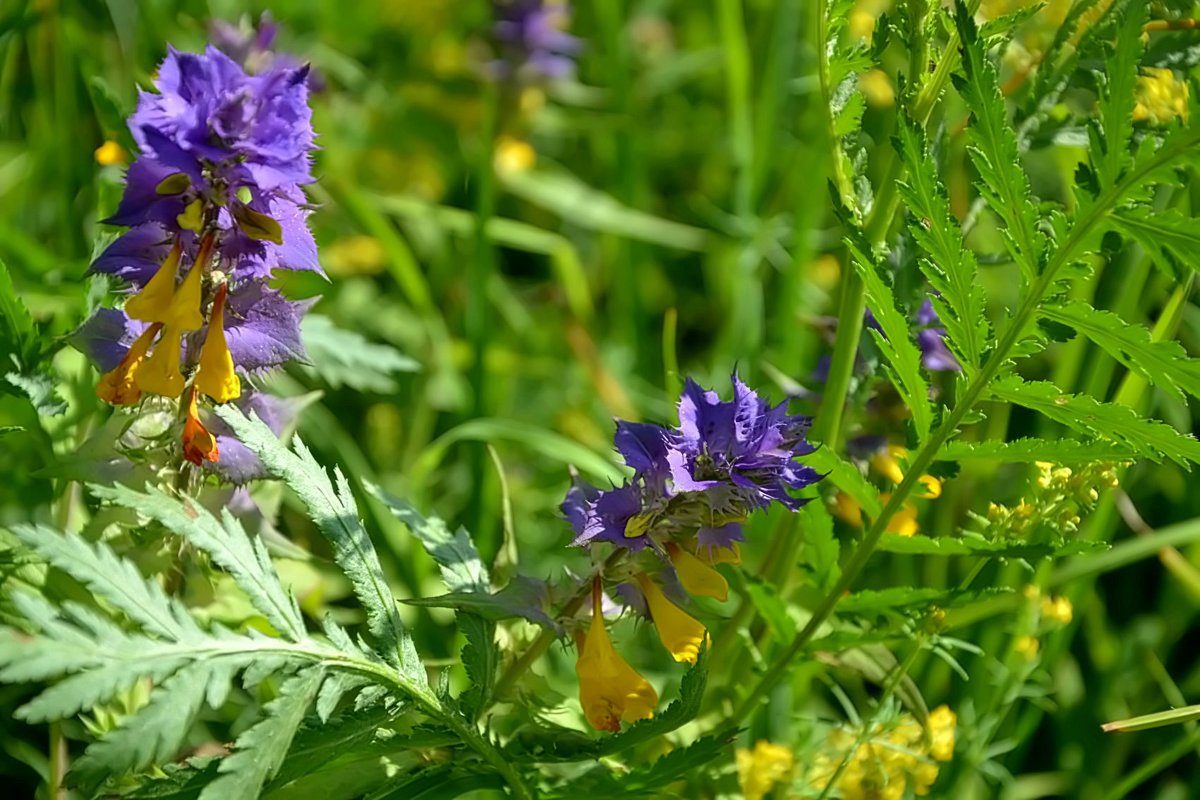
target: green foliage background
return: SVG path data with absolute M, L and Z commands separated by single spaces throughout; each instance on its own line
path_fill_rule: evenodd
M 570 29 L 584 41 L 576 79 L 524 96 L 480 83 L 471 66 L 485 60 L 490 5 L 462 0 L 367 3 L 277 1 L 268 8 L 284 28 L 279 49 L 312 61 L 327 86 L 313 98 L 319 142 L 313 223 L 330 283 L 298 274 L 283 287 L 294 297 L 320 296 L 307 332 L 314 364 L 269 378 L 276 390 L 307 400 L 296 430 L 319 463 L 345 471 L 387 583 L 400 599 L 440 596 L 450 583 L 385 500 L 390 495 L 467 531 L 497 580 L 519 573 L 556 584 L 588 569 L 558 511 L 572 465 L 595 482 L 621 479 L 611 449 L 612 417 L 668 423 L 683 375 L 720 388 L 733 368 L 768 395 L 814 414 L 822 388 L 810 377 L 832 348 L 831 318 L 861 320 L 838 302 L 844 283 L 860 279 L 887 335 L 867 348 L 875 375 L 889 367 L 913 422 L 883 425 L 897 444 L 919 445 L 946 419 L 946 407 L 928 402 L 928 380 L 943 398 L 961 396 L 964 383 L 915 369 L 904 319 L 924 288 L 911 248 L 883 264 L 871 247 L 886 239 L 919 245 L 947 303 L 952 338 L 971 344 L 977 374 L 1027 283 L 1044 273 L 1050 204 L 1085 215 L 1091 202 L 1130 168 L 1137 145 L 1104 99 L 1134 90 L 1095 76 L 1133 74 L 1132 65 L 1172 67 L 1189 77 L 1200 54 L 1196 30 L 1162 31 L 1135 49 L 1116 9 L 1093 40 L 1047 64 L 1003 103 L 983 91 L 973 62 L 915 126 L 897 102 L 871 104 L 844 78 L 878 64 L 886 74 L 922 72 L 954 33 L 938 24 L 933 55 L 876 36 L 877 50 L 835 50 L 822 80 L 811 0 L 577 2 Z M 1066 301 L 1038 316 L 1041 338 L 1021 374 L 990 385 L 967 441 L 1078 438 L 1080 444 L 949 445 L 929 470 L 948 479 L 945 496 L 922 507 L 921 532 L 946 538 L 993 502 L 1013 505 L 1029 489 L 1034 460 L 1088 461 L 1071 448 L 1097 447 L 1115 460 L 1143 454 L 1070 539 L 1113 542 L 1113 550 L 1037 565 L 1037 583 L 1074 600 L 1075 622 L 1042 637 L 1040 657 L 1028 663 L 1013 650 L 1030 608 L 1019 588 L 1035 575 L 1017 563 L 888 538 L 853 588 L 949 591 L 978 575 L 973 589 L 1015 588 L 965 601 L 938 595 L 860 596 L 857 614 L 882 620 L 880 641 L 906 659 L 901 610 L 949 599 L 946 634 L 981 648 L 954 652 L 964 674 L 923 652 L 908 673 L 927 706 L 947 703 L 959 713 L 960 748 L 934 793 L 948 797 L 1120 796 L 1193 797 L 1200 793 L 1200 729 L 1186 725 L 1126 734 L 1102 734 L 1099 724 L 1200 699 L 1200 495 L 1192 490 L 1195 443 L 1058 390 L 1121 403 L 1186 433 L 1194 429 L 1200 315 L 1189 293 L 1199 256 L 1192 172 L 1180 178 L 1156 173 L 1132 192 L 1141 206 L 1116 215 L 1084 269 L 1069 263 Z M 202 48 L 208 19 L 259 15 L 263 3 L 7 0 L 0 7 L 0 258 L 37 326 L 37 338 L 5 343 L 20 366 L 45 361 L 58 398 L 41 392 L 40 410 L 16 392 L 0 395 L 0 525 L 38 523 L 71 530 L 107 518 L 73 481 L 110 481 L 88 448 L 108 415 L 92 394 L 95 372 L 63 340 L 105 293 L 83 273 L 113 232 L 99 224 L 119 197 L 121 170 L 97 165 L 93 152 L 108 139 L 133 147 L 123 121 L 166 50 Z M 785 601 L 809 614 L 862 532 L 841 523 L 823 540 L 809 533 L 792 576 L 759 567 L 777 539 L 822 523 L 772 512 L 749 526 L 742 594 L 766 623 L 734 620 L 778 647 L 792 637 Z M 878 695 L 878 670 L 804 654 L 778 702 L 747 720 L 741 741 L 816 742 L 826 722 Z M 354 626 L 364 621 L 351 576 L 296 492 L 267 491 L 278 520 L 261 528 L 316 555 L 279 560 L 306 616 Z M 179 565 L 149 537 L 132 549 L 146 575 L 165 571 L 188 607 L 235 627 L 251 616 L 239 594 L 198 563 Z M 29 793 L 47 769 L 46 727 L 11 717 L 34 691 L 18 683 L 0 688 L 0 773 Z M 442 608 L 412 604 L 398 612 L 419 656 L 464 687 L 454 615 Z M 206 717 L 183 745 L 230 740 L 274 693 L 317 693 L 315 677 L 305 672 Z M 627 626 L 618 643 L 671 698 L 683 672 L 656 650 L 652 630 Z M 572 650 L 551 646 L 530 694 L 552 708 L 576 693 Z M 825 442 L 876 429 L 884 411 L 865 402 L 876 381 L 851 375 L 844 430 L 821 430 Z M 727 713 L 742 663 L 711 663 L 707 712 Z M 857 210 L 884 197 L 911 212 L 912 237 L 902 223 L 864 231 Z M 682 792 L 736 791 L 736 777 L 715 744 L 692 755 L 722 767 Z M 531 144 L 537 163 L 524 171 L 493 170 L 513 140 Z M 1152 2 L 1151 19 L 1195 18 L 1194 4 Z M 525 713 L 508 705 L 495 730 L 519 741 Z M 72 598 L 85 589 L 51 570 L 48 593 Z M 518 654 L 533 635 L 510 625 L 499 641 Z M 14 549 L 0 551 L 6 581 L 26 566 Z M 831 3 L 832 26 L 852 19 L 853 3 Z M 716 603 L 701 610 L 712 625 L 734 613 Z M 1148 334 L 1161 319 L 1174 320 L 1167 342 Z M 644 746 L 630 766 L 653 764 L 657 746 Z M 21 616 L 6 592 L 0 610 L 8 624 Z M 905 160 L 927 166 L 896 183 Z M 1003 24 L 983 31 L 993 44 L 1008 34 Z M 1099 120 L 1101 140 L 1088 141 L 1087 120 Z M 90 738 L 76 721 L 67 736 Z

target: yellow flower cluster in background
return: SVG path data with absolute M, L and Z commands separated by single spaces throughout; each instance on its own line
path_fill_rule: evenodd
M 1139 76 L 1136 89 L 1136 102 L 1133 114 L 1134 120 L 1150 122 L 1155 125 L 1164 125 L 1177 118 L 1188 121 L 1189 86 L 1185 80 L 1178 79 L 1171 69 L 1146 67 L 1141 70 L 1143 74 Z
M 843 800 L 901 800 L 910 786 L 917 796 L 925 796 L 939 775 L 939 762 L 949 761 L 953 756 L 957 718 L 954 711 L 943 705 L 930 712 L 926 729 L 911 714 L 903 713 L 888 724 L 875 723 L 863 737 L 863 730 L 845 727 L 835 729 L 828 735 L 807 776 L 808 783 L 817 790 L 824 790 L 831 782 Z M 847 764 L 838 776 L 838 770 L 844 760 Z
M 906 448 L 895 445 L 888 445 L 870 458 L 870 470 L 894 484 L 898 484 L 904 480 L 903 462 L 907 461 L 908 452 Z M 919 529 L 917 518 L 918 509 L 912 502 L 906 502 L 889 520 L 887 532 L 908 537 L 915 535 Z M 849 524 L 859 527 L 863 525 L 861 509 L 855 500 L 845 493 L 840 492 L 835 496 L 833 514 Z M 928 474 L 919 477 L 920 488 L 914 490 L 913 496 L 920 499 L 935 499 L 941 495 L 941 480 Z M 890 493 L 884 492 L 879 497 L 885 504 L 890 497 Z
M 795 759 L 791 749 L 760 739 L 752 749 L 740 748 L 736 750 L 736 759 L 739 781 L 743 794 L 744 800 L 760 800 L 779 785 L 787 781 L 794 767 Z
M 1041 525 L 1047 525 L 1058 531 L 1073 532 L 1078 528 L 1082 514 L 1092 509 L 1098 501 L 1100 489 L 1114 488 L 1118 481 L 1114 465 L 1099 463 L 1089 464 L 1077 470 L 1047 462 L 1037 462 L 1036 490 L 1031 500 L 1021 498 L 1014 507 L 990 502 L 987 516 L 994 532 L 1000 535 L 1021 537 L 1030 535 Z

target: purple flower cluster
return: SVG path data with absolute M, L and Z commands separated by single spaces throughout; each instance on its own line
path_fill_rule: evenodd
M 501 60 L 494 65 L 501 77 L 519 76 L 534 79 L 554 79 L 566 77 L 574 68 L 573 56 L 580 50 L 581 44 L 579 39 L 566 33 L 564 29 L 569 17 L 569 7 L 564 3 L 547 0 L 497 0 L 494 5 L 495 18 L 494 33 L 501 50 Z
M 930 299 L 926 298 L 917 313 L 915 319 L 920 328 L 917 333 L 917 343 L 922 355 L 922 365 L 927 369 L 933 371 L 961 371 L 961 366 L 945 343 L 946 332 L 944 328 L 938 327 L 939 319 Z
M 637 551 L 652 544 L 661 550 L 669 540 L 696 535 L 698 548 L 728 547 L 743 539 L 742 523 L 750 513 L 776 502 L 793 511 L 808 501 L 791 494 L 820 480 L 823 476 L 794 460 L 814 450 L 805 438 L 810 419 L 786 413 L 786 402 L 773 407 L 733 375 L 734 399 L 726 402 L 689 379 L 678 404 L 679 426 L 671 430 L 657 425 L 618 421 L 614 444 L 635 474 L 625 485 L 604 491 L 578 481 L 569 491 L 561 508 L 577 534 L 572 544 L 582 546 L 602 540 Z
M 97 393 L 112 404 L 131 405 L 147 393 L 179 398 L 194 409 L 197 392 L 219 403 L 233 400 L 252 408 L 268 402 L 240 389 L 240 379 L 306 356 L 298 329 L 307 304 L 292 302 L 267 284 L 275 269 L 321 272 L 302 185 L 312 182 L 311 159 L 314 141 L 308 97 L 308 68 L 278 57 L 255 75 L 211 45 L 203 55 L 170 50 L 159 69 L 154 92 L 143 91 L 128 125 L 141 153 L 127 171 L 125 189 L 117 210 L 106 222 L 129 228 L 92 263 L 91 272 L 111 274 L 128 285 L 123 307 L 101 309 L 76 332 L 74 341 L 106 374 Z M 221 436 L 212 436 L 190 413 L 184 441 L 184 457 L 242 480 L 254 476 L 249 451 L 230 445 L 217 457 Z

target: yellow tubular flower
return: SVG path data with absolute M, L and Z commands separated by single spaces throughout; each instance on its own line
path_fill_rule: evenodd
M 702 643 L 708 643 L 708 635 L 705 626 L 667 599 L 661 590 L 645 573 L 637 575 L 637 580 L 646 599 L 651 618 L 658 632 L 660 640 L 676 661 L 686 661 L 691 664 L 696 664 Z
M 197 389 L 219 403 L 225 403 L 240 396 L 240 381 L 234 370 L 233 360 L 227 345 L 224 323 L 224 309 L 227 287 L 223 283 L 217 290 L 213 303 L 212 311 L 205 340 L 200 353 L 199 368 L 194 382 Z
M 200 467 L 204 461 L 216 462 L 219 458 L 219 449 L 215 438 L 199 419 L 197 404 L 198 392 L 194 384 L 189 393 L 188 403 L 182 441 L 184 459 Z
M 154 350 L 136 374 L 136 385 L 141 391 L 168 397 L 178 397 L 183 393 L 184 379 L 181 372 L 181 332 L 178 328 L 166 327 Z
M 173 296 L 164 321 L 167 325 L 185 331 L 197 330 L 203 325 L 204 319 L 201 310 L 201 282 L 203 270 L 198 261 L 192 267 Z
M 152 342 L 162 328 L 161 324 L 155 324 L 148 327 L 134 342 L 117 367 L 102 376 L 96 387 L 97 397 L 114 405 L 130 405 L 140 400 L 141 392 L 136 381 L 137 374 Z
M 116 141 L 108 140 L 94 151 L 96 162 L 103 166 L 120 165 L 125 163 L 125 151 Z
M 708 596 L 724 603 L 728 597 L 728 583 L 721 574 L 695 556 L 674 544 L 668 544 L 667 548 L 670 559 L 685 590 L 694 595 Z
M 870 466 L 893 483 L 898 484 L 903 481 L 904 475 L 899 463 L 899 459 L 907 459 L 908 449 L 890 444 L 885 451 L 881 451 L 871 458 Z
M 616 652 L 606 631 L 602 614 L 600 589 L 598 582 L 593 585 L 593 611 L 591 624 L 581 647 L 576 669 L 580 685 L 580 702 L 588 722 L 596 729 L 613 732 L 619 731 L 621 721 L 631 722 L 652 717 L 657 701 L 657 694 L 647 681 L 639 674 Z
M 157 272 L 138 294 L 128 300 L 124 307 L 125 313 L 132 319 L 148 322 L 165 322 L 175 293 L 178 268 L 182 249 L 181 241 L 177 239 L 173 247 Z

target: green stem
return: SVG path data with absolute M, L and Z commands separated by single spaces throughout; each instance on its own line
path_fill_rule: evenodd
M 66 739 L 63 732 L 63 723 L 59 721 L 50 722 L 49 730 L 50 742 L 49 796 L 50 800 L 67 800 L 68 794 L 64 781 L 68 769 L 69 755 Z
M 1162 150 L 1132 170 L 1119 182 L 1101 195 L 1083 218 L 1077 220 L 1069 235 L 1055 252 L 1018 307 L 982 369 L 970 382 L 959 401 L 916 453 L 904 477 L 845 566 L 837 583 L 824 598 L 809 621 L 767 671 L 734 713 L 732 723 L 739 722 L 752 712 L 761 698 L 775 687 L 786 674 L 790 663 L 805 647 L 819 628 L 832 614 L 838 602 L 853 584 L 873 553 L 893 516 L 903 505 L 911 491 L 931 464 L 937 452 L 956 430 L 961 422 L 982 398 L 991 382 L 1006 363 L 1015 345 L 1021 340 L 1037 309 L 1054 284 L 1060 270 L 1074 259 L 1077 251 L 1090 237 L 1093 230 L 1127 193 L 1148 175 L 1164 166 L 1200 142 L 1200 130 Z

